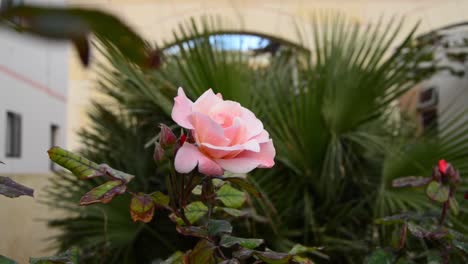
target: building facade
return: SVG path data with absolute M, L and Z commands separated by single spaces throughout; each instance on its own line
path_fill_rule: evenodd
M 0 164 L 0 174 L 41 174 L 49 172 L 51 167 L 46 151 L 53 145 L 59 145 L 64 146 L 66 142 L 68 69 L 69 49 L 66 43 L 44 40 L 27 36 L 4 28 L 0 28 L 0 160 L 6 164 Z M 1 0 L 2 8 L 20 3 L 21 1 Z M 62 0 L 52 1 L 31 1 L 40 4 L 64 4 Z

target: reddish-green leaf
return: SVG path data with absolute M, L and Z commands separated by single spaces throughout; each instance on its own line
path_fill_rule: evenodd
M 138 193 L 137 195 L 133 195 L 130 205 L 130 211 L 132 219 L 134 222 L 139 221 L 146 223 L 150 222 L 152 219 L 154 214 L 155 206 L 153 199 L 151 196 L 143 193 Z
M 260 259 L 266 263 L 271 264 L 286 264 L 290 262 L 292 258 L 292 256 L 286 253 L 272 252 L 274 251 L 258 252 L 259 251 L 255 252 L 255 256 L 256 256 Z
M 214 253 L 216 246 L 210 242 L 204 239 L 201 239 L 197 244 L 193 250 L 189 253 L 189 263 L 200 264 L 213 264 L 217 263 L 215 258 Z
M 52 147 L 48 152 L 50 159 L 61 166 L 69 170 L 76 176 L 80 179 L 85 179 L 94 177 L 103 176 L 104 172 L 100 170 L 99 165 L 93 162 L 88 160 L 85 158 L 66 150 L 59 147 Z
M 99 165 L 87 159 L 76 154 L 66 150 L 59 147 L 52 147 L 48 152 L 50 159 L 56 163 L 69 170 L 76 176 L 80 179 L 86 179 L 90 178 L 103 176 L 107 176 L 113 179 L 128 182 L 132 180 L 134 176 L 120 171 L 112 168 L 108 165 L 104 164 Z
M 87 205 L 95 203 L 108 203 L 117 195 L 123 194 L 126 190 L 126 185 L 122 181 L 116 180 L 114 181 L 109 181 L 93 189 L 87 193 L 82 197 L 80 201 L 80 205 Z
M 207 238 L 208 236 L 208 232 L 206 227 L 202 226 L 185 226 L 177 225 L 176 227 L 176 231 L 185 236 L 190 236 L 202 238 Z
M 431 178 L 429 177 L 415 176 L 408 176 L 410 177 L 405 177 L 396 179 L 392 181 L 392 186 L 395 187 L 418 187 L 423 186 L 427 184 L 431 181 Z
M 19 184 L 7 177 L 1 176 L 0 177 L 0 194 L 6 196 L 10 198 L 15 198 L 24 195 L 33 197 L 34 191 L 34 190 L 23 185 Z
M 446 202 L 449 198 L 449 192 L 450 194 L 449 186 L 444 185 L 441 183 L 436 181 L 432 181 L 428 186 L 426 190 L 426 192 L 429 198 L 435 201 L 440 202 Z

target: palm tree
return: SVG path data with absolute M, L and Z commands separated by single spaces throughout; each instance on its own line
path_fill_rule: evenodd
M 388 230 L 374 226 L 374 219 L 407 210 L 430 210 L 423 191 L 415 189 L 394 189 L 391 185 L 392 179 L 412 175 L 430 175 L 433 166 L 439 158 L 448 159 L 463 175 L 468 172 L 468 165 L 462 161 L 468 156 L 468 122 L 462 122 L 463 109 L 449 109 L 442 114 L 439 126 L 444 129 L 428 129 L 418 137 L 411 131 L 412 121 L 406 119 L 396 103 L 399 97 L 417 84 L 422 77 L 409 74 L 424 57 L 416 51 L 408 52 L 413 43 L 416 26 L 409 32 L 403 32 L 404 19 L 381 20 L 378 24 L 364 26 L 340 14 L 327 13 L 311 19 L 309 43 L 292 44 L 279 38 L 272 40 L 276 46 L 266 65 L 258 65 L 256 57 L 241 49 L 224 49 L 222 38 L 231 33 L 204 24 L 201 28 L 194 22 L 175 33 L 175 41 L 164 47 L 164 62 L 158 70 L 148 71 L 128 62 L 112 44 L 103 42 L 100 47 L 108 62 L 100 65 L 100 80 L 98 85 L 116 104 L 110 105 L 94 102 L 95 110 L 90 115 L 93 126 L 81 132 L 85 155 L 93 160 L 109 163 L 113 167 L 141 175 L 141 181 L 136 183 L 140 189 L 160 189 L 151 158 L 151 148 L 144 148 L 145 143 L 151 140 L 158 122 L 170 122 L 171 101 L 178 86 L 182 86 L 190 97 L 195 98 L 208 88 L 212 88 L 228 99 L 238 101 L 258 115 L 273 138 L 277 153 L 277 165 L 271 170 L 257 170 L 250 177 L 266 195 L 265 200 L 252 201 L 257 209 L 268 218 L 269 225 L 250 223 L 249 229 L 239 222 L 237 228 L 266 239 L 270 247 L 285 251 L 295 242 L 324 246 L 333 263 L 362 263 L 364 257 L 373 247 L 384 244 L 392 237 Z M 141 262 L 170 254 L 171 249 L 181 247 L 174 233 L 160 233 L 165 229 L 155 225 L 134 227 L 117 211 L 121 205 L 83 208 L 79 216 L 50 222 L 66 231 L 57 239 L 62 248 L 74 244 L 95 249 L 96 254 L 115 249 L 130 262 Z M 65 189 L 77 195 L 89 188 L 64 175 L 70 184 L 56 180 L 48 202 L 60 201 L 73 212 L 77 197 L 63 195 Z M 164 249 L 148 257 L 137 259 L 141 251 L 138 243 L 144 243 L 149 248 L 165 244 Z M 467 233 L 465 208 L 460 218 L 450 220 L 460 231 Z M 83 239 L 83 229 L 90 240 Z M 403 36 L 403 42 L 396 42 Z

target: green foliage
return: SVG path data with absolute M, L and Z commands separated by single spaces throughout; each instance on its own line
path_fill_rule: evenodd
M 0 255 L 0 264 L 17 264 L 17 262 L 4 256 Z
M 250 67 L 254 58 L 242 51 L 222 49 L 222 36 L 207 37 L 217 28 L 206 21 L 201 27 L 194 22 L 180 28 L 175 34 L 176 45 L 165 50 L 164 63 L 157 71 L 148 71 L 128 62 L 126 55 L 105 41 L 100 49 L 109 63 L 100 64 L 99 88 L 113 100 L 114 106 L 94 103 L 95 112 L 90 115 L 94 127 L 81 132 L 87 157 L 100 162 L 108 162 L 111 166 L 142 176 L 131 184 L 142 187 L 144 192 L 163 189 L 160 178 L 151 169 L 153 152 L 137 148 L 150 140 L 157 124 L 162 122 L 169 123 L 173 97 L 178 86 L 183 86 L 188 96 L 194 99 L 209 87 L 222 94 L 225 98 L 237 101 L 253 111 L 263 122 L 274 141 L 277 154 L 276 166 L 270 170 L 256 170 L 249 178 L 254 180 L 248 186 L 254 186 L 264 193 L 263 198 L 255 198 L 255 191 L 251 191 L 253 204 L 267 219 L 259 224 L 251 221 L 243 233 L 254 232 L 265 239 L 273 249 L 286 251 L 297 243 L 324 246 L 333 263 L 361 263 L 369 250 L 369 245 L 383 245 L 391 237 L 386 227 L 375 227 L 373 219 L 412 209 L 422 211 L 433 207 L 427 203 L 424 191 L 419 189 L 395 189 L 392 185 L 397 178 L 412 176 L 422 179 L 430 175 L 432 165 L 441 158 L 451 160 L 460 170 L 461 175 L 468 175 L 468 166 L 462 162 L 468 155 L 468 122 L 463 121 L 464 110 L 452 109 L 441 114 L 440 130 L 428 130 L 418 138 L 407 130 L 410 124 L 395 105 L 396 100 L 417 83 L 421 77 L 413 78 L 407 69 L 420 60 L 419 53 L 403 54 L 414 38 L 415 27 L 409 32 L 403 32 L 404 20 L 393 19 L 366 27 L 342 15 L 328 13 L 313 16 L 310 28 L 312 42 L 303 44 L 313 52 L 306 52 L 284 45 L 276 55 L 270 56 L 268 65 L 261 67 Z M 460 205 L 460 220 L 450 219 L 457 230 L 468 232 L 466 221 L 466 209 Z M 135 234 L 133 238 L 108 242 L 113 246 L 118 242 L 130 248 Z M 249 190 L 241 180 L 230 180 L 234 186 Z M 76 242 L 65 238 L 74 234 L 67 228 L 63 244 Z M 74 221 L 63 221 L 62 226 L 70 229 Z M 224 205 L 236 207 L 241 203 L 226 203 L 218 197 Z M 229 185 L 222 185 L 223 192 L 234 188 Z M 233 210 L 217 206 L 219 211 Z M 245 228 L 244 224 L 236 224 L 235 228 Z M 419 185 L 410 181 L 399 184 Z M 56 194 L 53 200 L 65 198 Z M 120 225 L 123 230 L 132 228 Z M 193 39 L 188 45 L 185 39 Z M 466 190 L 465 183 L 459 188 Z M 59 189 L 67 188 L 60 184 Z

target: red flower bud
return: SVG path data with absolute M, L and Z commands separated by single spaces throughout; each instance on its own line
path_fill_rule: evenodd
M 180 137 L 180 145 L 182 146 L 185 142 L 187 138 L 188 137 L 184 134 L 183 133 Z
M 447 170 L 448 165 L 450 165 L 444 160 L 439 160 L 438 164 L 438 168 L 441 174 L 445 174 Z
M 159 143 L 155 143 L 155 147 L 154 151 L 153 158 L 156 162 L 160 162 L 164 157 L 165 152 L 164 150 Z
M 465 192 L 464 199 L 468 200 L 468 191 L 466 194 Z
M 168 146 L 173 144 L 176 143 L 177 139 L 177 138 L 175 135 L 167 125 L 161 124 L 161 129 L 159 143 L 160 143 L 162 147 Z

